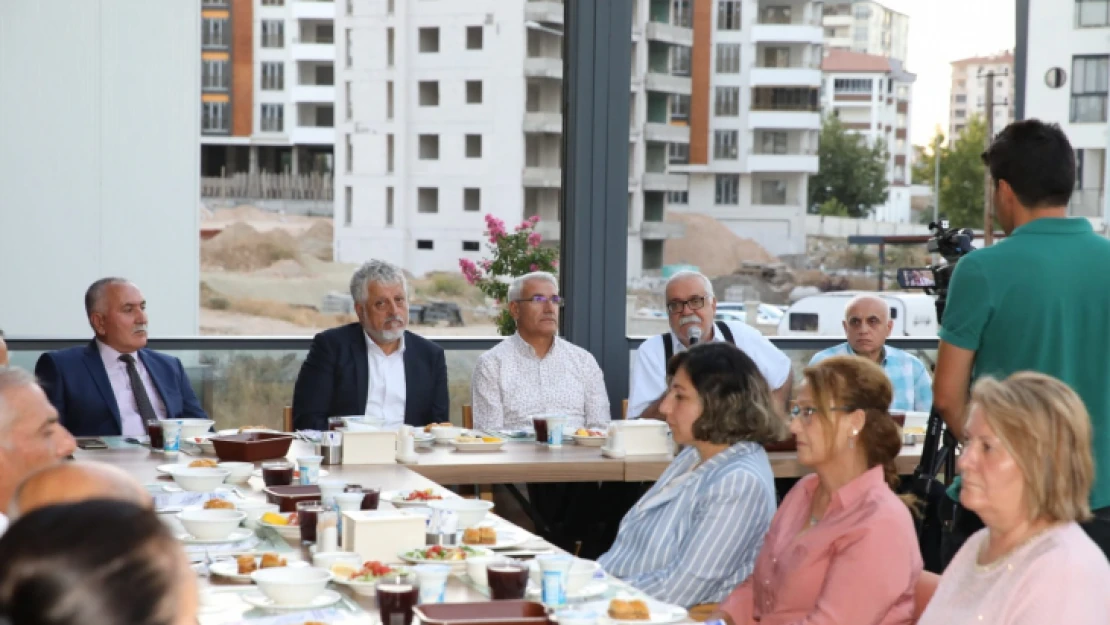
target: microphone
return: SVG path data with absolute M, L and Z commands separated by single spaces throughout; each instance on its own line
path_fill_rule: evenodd
M 702 335 L 702 330 L 700 326 L 694 326 L 689 329 L 687 334 L 688 338 L 688 342 L 690 346 L 692 346 L 698 343 Z

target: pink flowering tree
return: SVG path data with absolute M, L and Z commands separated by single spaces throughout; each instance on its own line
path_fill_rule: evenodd
M 513 278 L 535 271 L 545 271 L 556 274 L 558 265 L 558 250 L 541 246 L 542 236 L 534 229 L 540 217 L 534 216 L 522 222 L 510 234 L 503 221 L 488 213 L 485 218 L 487 228 L 486 233 L 490 257 L 477 263 L 465 258 L 459 260 L 460 269 L 469 284 L 477 286 L 489 298 L 493 299 L 501 308 L 497 321 L 498 332 L 503 336 L 512 335 L 516 330 L 515 322 L 509 314 L 507 301 L 509 286 Z

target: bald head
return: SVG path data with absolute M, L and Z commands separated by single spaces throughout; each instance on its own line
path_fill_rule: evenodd
M 111 465 L 93 462 L 70 462 L 45 468 L 29 476 L 18 488 L 12 500 L 11 514 L 13 518 L 50 505 L 78 502 L 93 499 L 115 499 L 127 501 L 145 507 L 152 507 L 153 503 L 151 497 L 138 481 L 122 470 Z
M 888 338 L 892 328 L 889 305 L 883 298 L 874 295 L 864 294 L 853 298 L 847 305 L 843 326 L 850 346 L 855 353 L 879 362 L 881 358 L 886 339 Z

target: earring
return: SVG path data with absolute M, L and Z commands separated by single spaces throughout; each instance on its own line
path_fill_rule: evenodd
M 850 437 L 849 442 L 849 448 L 854 450 L 855 446 L 855 439 L 859 432 L 857 429 L 853 429 L 852 433 L 852 437 Z

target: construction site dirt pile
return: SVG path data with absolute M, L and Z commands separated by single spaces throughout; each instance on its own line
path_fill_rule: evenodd
M 295 260 L 300 248 L 297 240 L 286 231 L 278 229 L 261 232 L 248 225 L 241 223 L 232 223 L 225 228 L 218 235 L 201 243 L 201 264 L 203 270 L 252 271 L 269 267 L 279 261 L 287 259 Z
M 735 235 L 727 226 L 707 215 L 670 213 L 666 221 L 685 225 L 685 235 L 680 238 L 667 240 L 664 245 L 664 264 L 689 264 L 699 267 L 700 271 L 709 276 L 718 276 L 730 274 L 741 267 L 745 261 L 765 263 L 776 263 L 778 259 L 755 241 Z

